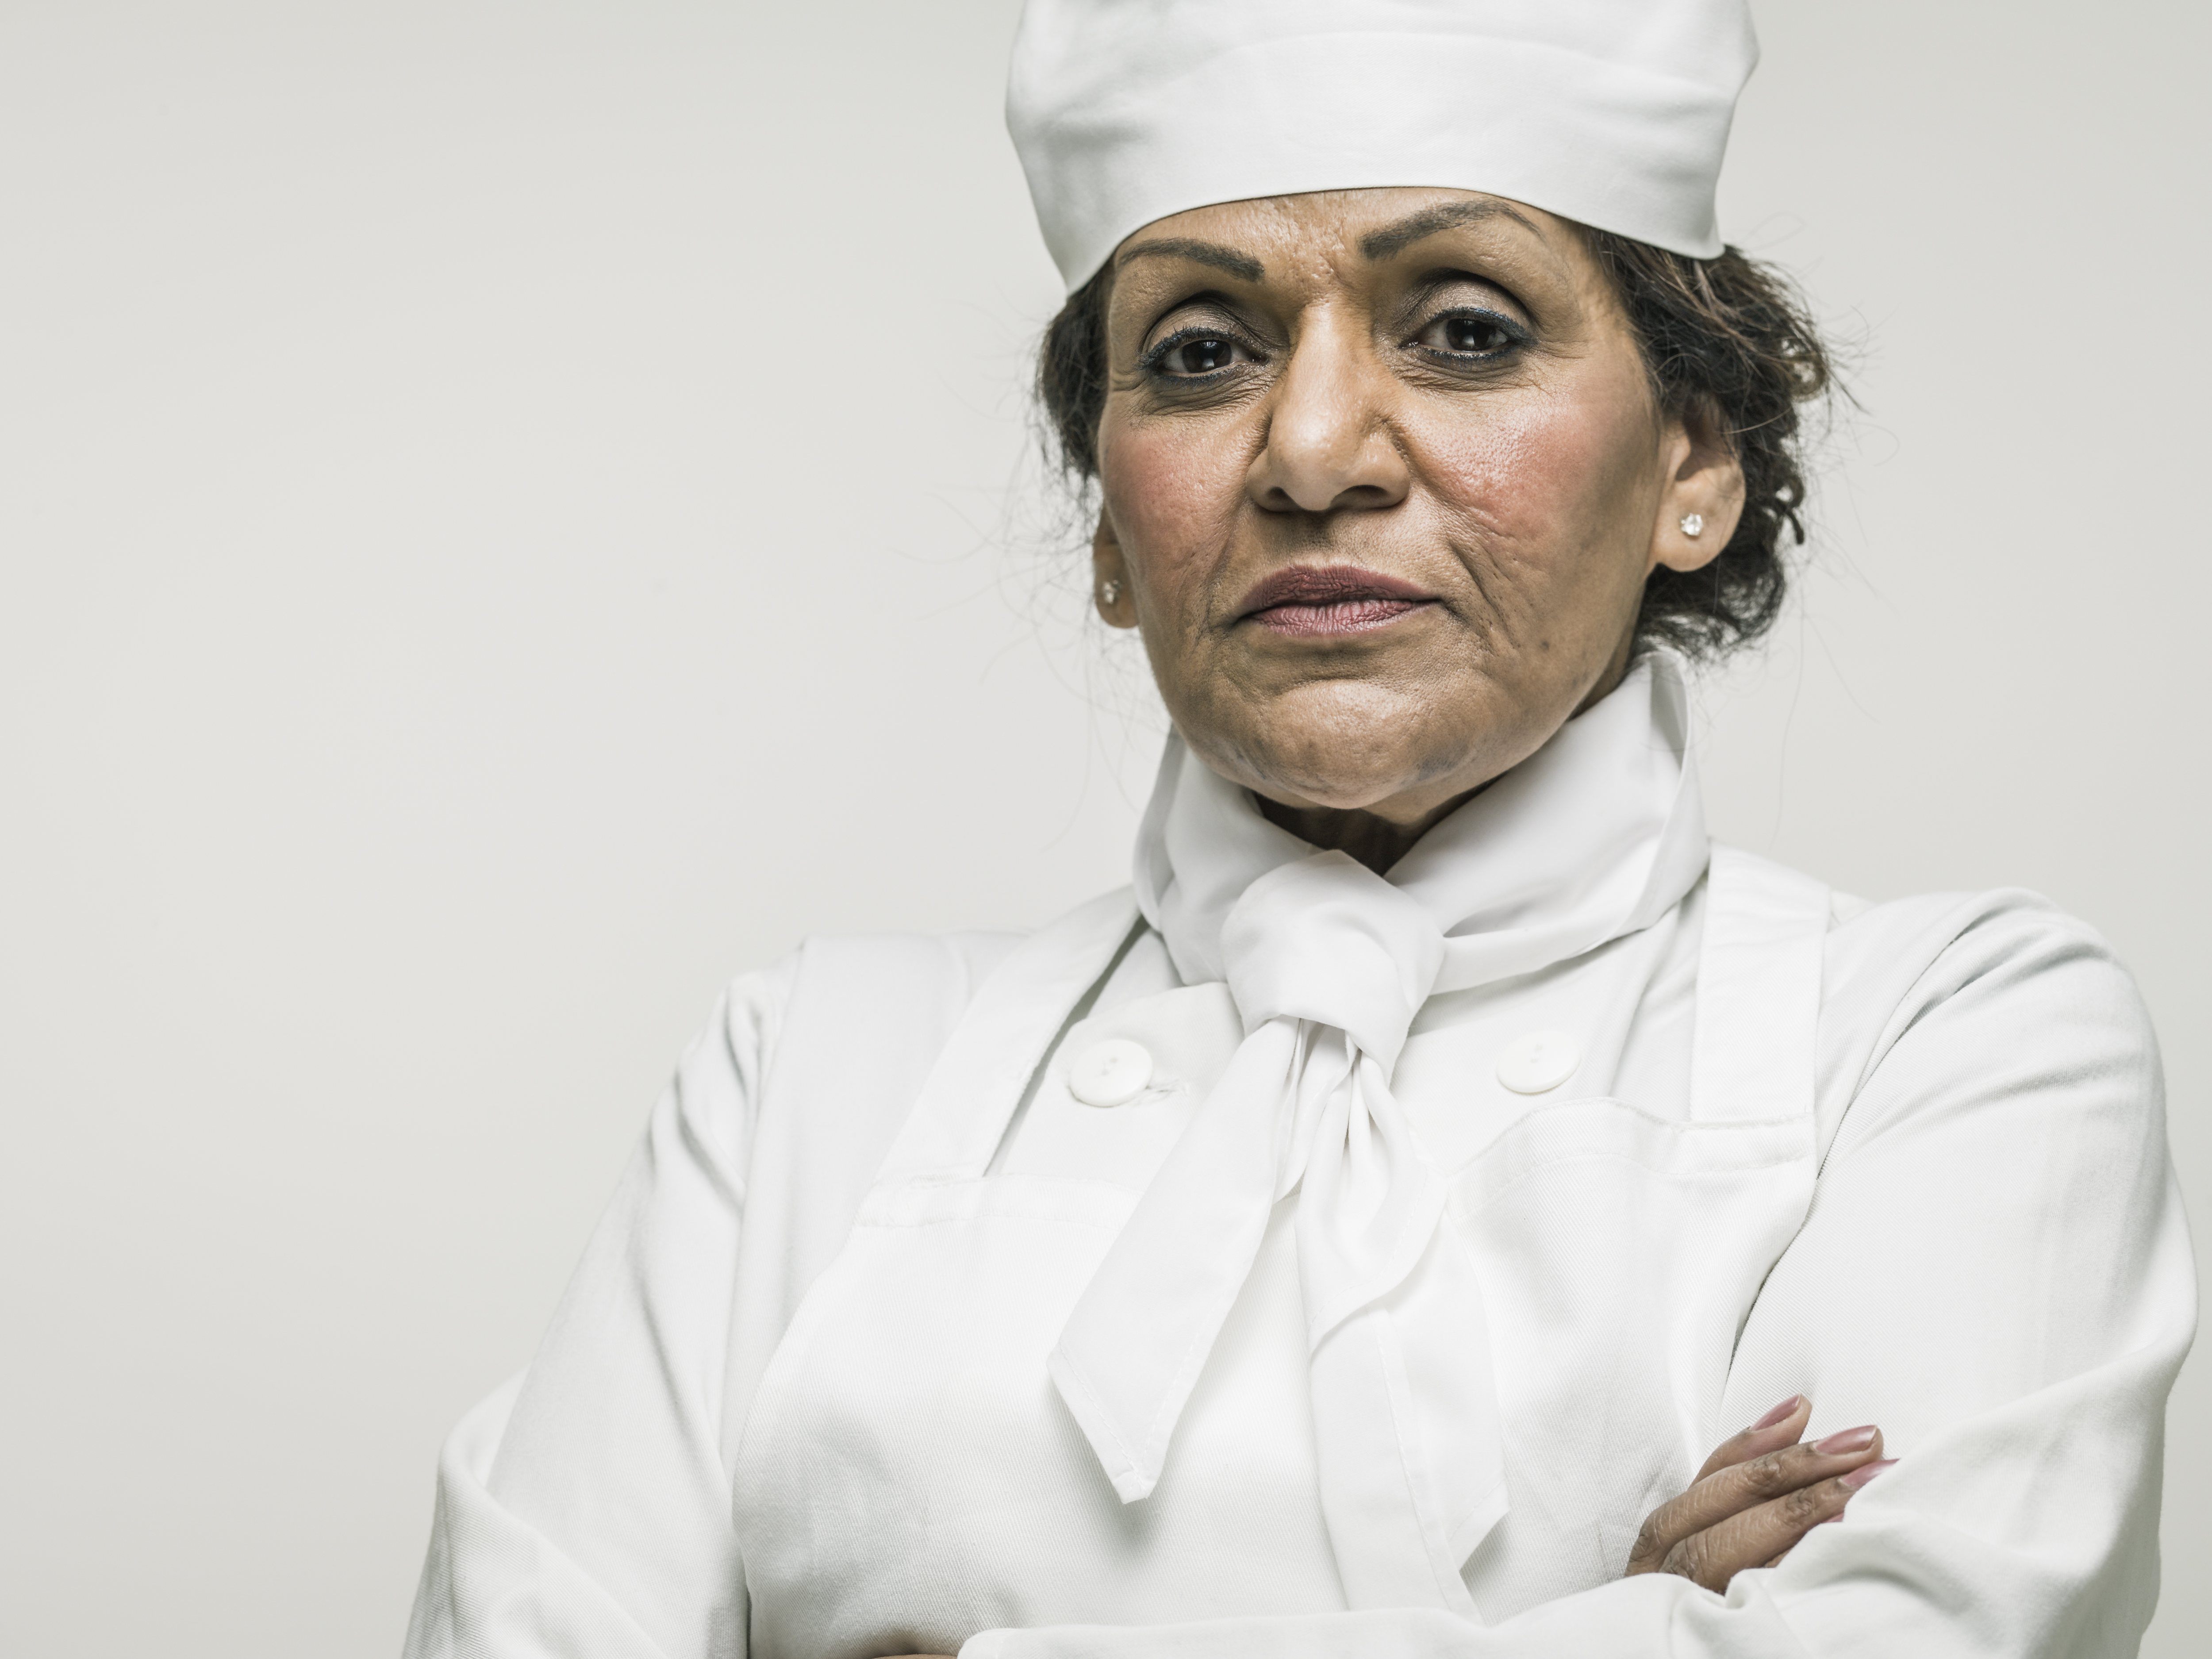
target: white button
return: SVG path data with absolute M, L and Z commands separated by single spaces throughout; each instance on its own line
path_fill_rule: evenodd
M 1555 1030 L 1532 1033 L 1512 1042 L 1502 1052 L 1497 1065 L 1498 1079 L 1505 1088 L 1522 1095 L 1546 1092 L 1565 1082 L 1575 1070 L 1580 1059 L 1568 1034 Z
M 1077 1100 L 1097 1108 L 1117 1107 L 1136 1098 L 1150 1084 L 1154 1068 L 1152 1056 L 1142 1045 L 1125 1038 L 1110 1038 L 1090 1047 L 1074 1058 L 1069 1068 L 1068 1089 Z

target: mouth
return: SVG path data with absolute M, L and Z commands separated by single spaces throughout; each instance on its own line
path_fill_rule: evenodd
M 1275 633 L 1297 637 L 1335 636 L 1373 631 L 1437 603 L 1435 597 L 1407 581 L 1352 566 L 1292 567 L 1277 571 L 1257 584 L 1242 600 L 1238 620 L 1255 622 Z

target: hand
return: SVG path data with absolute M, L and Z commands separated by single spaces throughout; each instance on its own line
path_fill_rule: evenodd
M 1716 1449 L 1687 1491 L 1652 1511 L 1638 1534 L 1624 1576 L 1660 1571 L 1678 1574 L 1718 1593 L 1742 1570 L 1777 1565 L 1814 1525 L 1839 1518 L 1851 1495 L 1895 1461 L 1881 1459 L 1881 1431 L 1872 1425 L 1842 1431 L 1810 1445 L 1798 1443 L 1811 1413 L 1811 1401 L 1795 1395 Z

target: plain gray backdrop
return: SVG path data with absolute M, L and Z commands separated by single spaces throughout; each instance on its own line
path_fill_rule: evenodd
M 0 15 L 0 1647 L 19 1654 L 361 1659 L 395 1653 L 426 1536 L 437 1443 L 465 1406 L 524 1363 L 670 1064 L 726 978 L 817 931 L 1031 925 L 1120 880 L 1159 728 L 1130 652 L 1083 621 L 1081 569 L 1024 458 L 1028 351 L 1059 298 L 998 113 L 1015 0 L 859 0 L 819 8 L 642 0 L 9 1 Z M 1831 439 L 1809 574 L 1766 653 L 1707 686 L 1703 753 L 1717 831 L 1864 895 L 2025 884 L 2102 927 L 2139 975 L 2167 1044 L 2174 1145 L 2199 1210 L 2212 1189 L 2203 672 L 2207 556 L 2203 8 L 2182 4 L 1762 0 L 1765 60 L 1744 102 L 1722 202 L 1729 237 L 1794 268 L 1850 351 L 1861 410 Z M 2178 1659 L 2212 1633 L 2212 1385 L 2197 1364 L 2172 1412 L 2166 1601 L 2146 1650 Z

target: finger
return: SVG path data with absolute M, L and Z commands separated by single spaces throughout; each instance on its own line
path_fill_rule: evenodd
M 1868 1425 L 1836 1433 L 1812 1444 L 1794 1444 L 1723 1468 L 1694 1483 L 1688 1490 L 1652 1512 L 1638 1533 L 1626 1570 L 1628 1574 L 1658 1571 L 1669 1552 L 1682 1542 L 1746 1510 L 1863 1466 L 1881 1457 L 1881 1440 L 1878 1428 Z
M 1813 1408 L 1810 1401 L 1801 1395 L 1793 1395 L 1716 1449 L 1695 1477 L 1699 1481 L 1721 1470 L 1796 1443 L 1802 1437 Z
M 1892 1461 L 1876 1461 L 1832 1479 L 1825 1480 L 1735 1515 L 1676 1545 L 1661 1570 L 1685 1577 L 1716 1592 L 1724 1590 L 1738 1571 L 1777 1562 L 1815 1526 L 1838 1518 L 1855 1492 L 1892 1465 Z
M 1881 1456 L 1880 1432 L 1870 1425 L 1832 1435 L 1812 1445 L 1791 1445 L 1707 1475 L 1647 1517 L 1633 1547 L 1626 1571 L 1631 1574 L 1658 1571 L 1669 1551 L 1687 1539 L 1740 1512 L 1869 1462 Z

